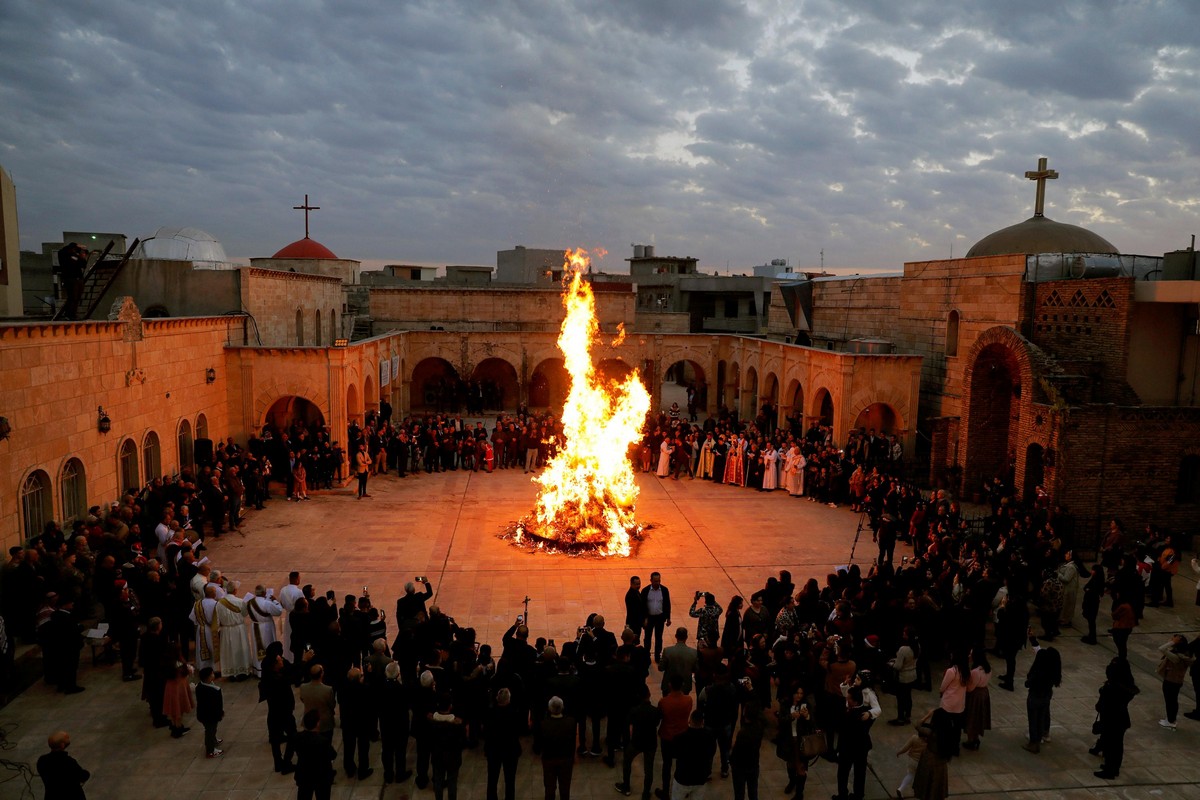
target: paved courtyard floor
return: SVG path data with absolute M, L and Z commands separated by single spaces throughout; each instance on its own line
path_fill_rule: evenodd
M 434 584 L 435 602 L 462 624 L 476 627 L 482 641 L 496 645 L 528 595 L 532 633 L 566 641 L 592 610 L 623 621 L 623 596 L 630 575 L 657 571 L 685 606 L 696 589 L 713 591 L 723 604 L 735 593 L 747 597 L 781 568 L 790 569 L 797 584 L 849 562 L 859 516 L 844 508 L 833 509 L 778 492 L 767 494 L 691 480 L 673 481 L 642 474 L 639 519 L 654 526 L 635 557 L 601 560 L 528 553 L 497 538 L 504 525 L 531 511 L 535 488 L 519 469 L 488 474 L 460 472 L 370 479 L 370 499 L 356 500 L 351 488 L 316 494 L 306 503 L 270 502 L 264 511 L 251 511 L 241 530 L 212 543 L 209 554 L 219 569 L 240 580 L 244 590 L 260 583 L 277 588 L 295 568 L 320 592 L 356 593 L 367 584 L 375 601 L 390 613 L 405 581 L 426 574 Z M 1174 734 L 1155 724 L 1164 715 L 1154 650 L 1174 630 L 1195 635 L 1198 620 L 1190 581 L 1179 577 L 1176 609 L 1151 609 L 1131 641 L 1131 659 L 1141 693 L 1131 706 L 1132 722 L 1121 779 L 1108 783 L 1092 776 L 1100 761 L 1088 754 L 1096 693 L 1114 650 L 1110 641 L 1088 648 L 1070 628 L 1055 643 L 1064 656 L 1064 683 L 1054 696 L 1052 740 L 1037 757 L 1020 749 L 1025 728 L 1024 694 L 993 690 L 993 726 L 978 753 L 965 752 L 950 765 L 952 796 L 991 798 L 1200 798 L 1200 724 L 1182 717 Z M 226 716 L 221 728 L 225 757 L 205 760 L 199 727 L 179 741 L 151 727 L 138 683 L 121 683 L 119 665 L 81 668 L 82 694 L 64 698 L 37 683 L 0 712 L 7 749 L 0 751 L 0 798 L 42 797 L 41 781 L 33 777 L 31 792 L 16 764 L 34 765 L 51 731 L 64 728 L 72 735 L 71 753 L 94 774 L 86 789 L 91 800 L 233 798 L 272 800 L 296 795 L 291 779 L 273 773 L 255 682 L 224 683 Z M 894 754 L 910 731 L 876 724 L 867 798 L 893 797 L 906 763 Z M 432 789 L 417 791 L 412 782 L 384 787 L 377 762 L 375 774 L 362 783 L 339 774 L 334 798 L 433 798 Z M 613 797 L 617 771 L 588 758 L 576 766 L 572 797 Z M 481 752 L 467 752 L 458 795 L 466 800 L 483 799 L 485 767 Z M 763 746 L 761 797 L 783 797 L 784 772 L 770 745 Z M 520 798 L 542 797 L 540 764 L 527 747 L 517 777 Z M 821 761 L 810 773 L 808 800 L 834 794 L 835 766 Z M 732 798 L 731 781 L 714 778 L 708 798 Z M 859 542 L 854 561 L 866 565 L 873 555 L 868 531 Z M 917 692 L 916 715 L 936 703 L 936 694 Z M 894 698 L 883 694 L 884 720 L 894 716 Z M 1190 687 L 1185 687 L 1181 710 L 1195 707 Z M 1026 651 L 1017 664 L 1022 676 L 1032 658 Z M 640 785 L 640 761 L 635 764 L 634 786 Z

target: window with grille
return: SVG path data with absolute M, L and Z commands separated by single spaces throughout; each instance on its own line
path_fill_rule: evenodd
M 188 468 L 189 469 L 194 466 L 194 459 L 193 442 L 191 426 L 188 420 L 182 420 L 180 423 L 177 436 L 177 442 L 179 465 L 180 469 Z
M 47 522 L 52 519 L 53 511 L 52 507 L 49 476 L 43 470 L 36 470 L 27 477 L 21 487 L 21 502 L 23 517 L 23 530 L 26 540 L 41 535 Z
M 87 494 L 85 469 L 80 459 L 72 458 L 67 461 L 63 468 L 60 480 L 60 486 L 64 524 L 77 519 L 81 519 L 85 516 L 87 508 Z
M 143 443 L 142 452 L 143 469 L 147 482 L 162 476 L 161 465 L 161 455 L 159 439 L 155 431 L 147 433 Z
M 138 456 L 136 443 L 131 439 L 126 439 L 121 445 L 118 456 L 119 478 L 120 482 L 118 487 L 121 492 L 131 491 L 136 493 L 140 488 Z

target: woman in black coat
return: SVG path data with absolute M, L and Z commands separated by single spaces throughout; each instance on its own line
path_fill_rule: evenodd
M 1131 725 L 1128 709 L 1129 704 L 1139 690 L 1135 684 L 1128 661 L 1115 657 L 1106 668 L 1106 682 L 1100 687 L 1098 700 L 1095 707 L 1099 715 L 1093 728 L 1099 733 L 1099 741 L 1088 751 L 1094 755 L 1104 754 L 1104 763 L 1094 775 L 1104 779 L 1116 779 L 1123 761 L 1125 732 Z
M 1097 645 L 1096 632 L 1096 621 L 1099 609 L 1100 601 L 1106 590 L 1106 577 L 1103 565 L 1095 564 L 1092 569 L 1090 576 L 1083 589 L 1082 613 L 1088 624 L 1088 634 L 1081 638 L 1081 642 L 1091 645 Z

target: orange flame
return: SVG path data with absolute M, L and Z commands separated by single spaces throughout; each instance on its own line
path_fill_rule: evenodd
M 534 519 L 522 521 L 521 527 L 536 537 L 569 546 L 583 545 L 604 556 L 630 556 L 632 533 L 639 530 L 634 514 L 639 491 L 629 457 L 630 445 L 639 439 L 651 400 L 635 370 L 622 381 L 605 381 L 596 374 L 590 351 L 599 331 L 592 288 L 582 279 L 590 263 L 587 251 L 569 250 L 564 265 L 571 278 L 562 298 L 566 311 L 558 340 L 572 384 L 561 415 L 565 440 L 542 474 L 533 480 L 541 485 Z

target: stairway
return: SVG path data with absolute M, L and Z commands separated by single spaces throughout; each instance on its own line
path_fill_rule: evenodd
M 141 240 L 135 239 L 121 259 L 110 259 L 106 258 L 112 245 L 111 241 L 94 265 L 86 272 L 83 279 L 84 283 L 80 299 L 78 313 L 81 320 L 90 319 L 96 308 L 122 268 L 127 262 Z M 65 321 L 64 308 L 59 308 L 52 319 Z

